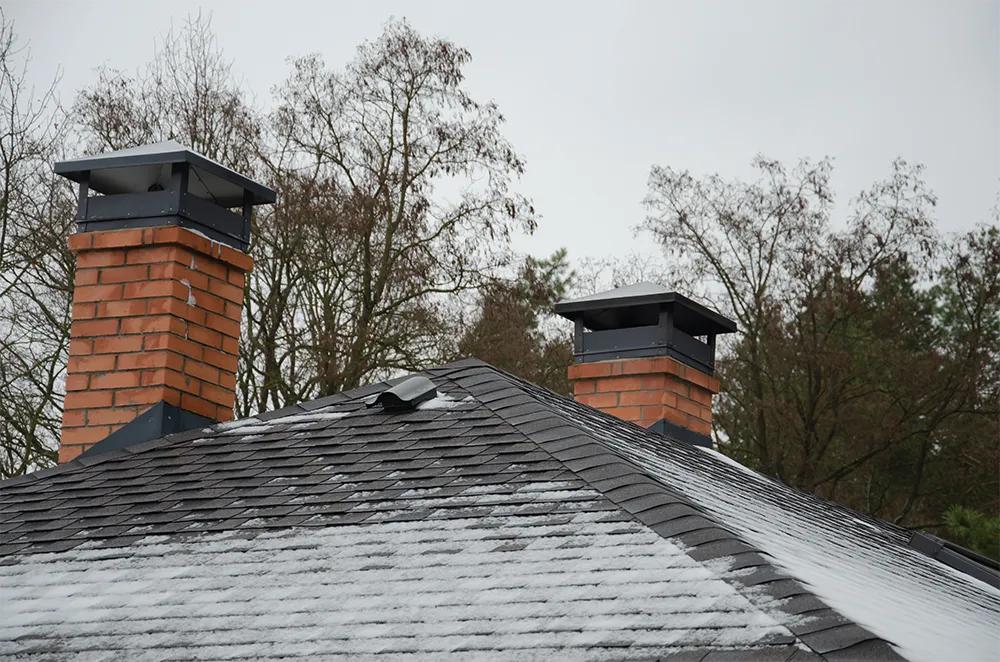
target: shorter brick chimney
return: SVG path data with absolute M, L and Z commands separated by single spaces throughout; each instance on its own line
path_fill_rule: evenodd
M 555 312 L 575 322 L 574 347 L 575 364 L 570 366 L 568 374 L 577 401 L 629 421 L 690 443 L 711 447 L 712 396 L 719 392 L 719 383 L 714 377 L 716 335 L 737 330 L 732 321 L 681 295 L 651 283 L 642 283 L 556 304 Z
M 273 201 L 275 193 L 176 143 L 169 142 L 59 163 L 55 171 L 80 184 L 77 232 L 68 239 L 77 261 L 59 462 L 66 462 L 97 445 L 90 453 L 121 448 L 188 426 L 233 419 L 244 286 L 254 262 L 247 254 L 252 206 Z

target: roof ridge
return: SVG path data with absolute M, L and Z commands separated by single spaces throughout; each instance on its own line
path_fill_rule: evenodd
M 537 404 L 537 413 L 575 431 L 571 436 L 554 432 L 552 427 L 525 436 L 560 462 L 589 485 L 657 534 L 675 544 L 698 563 L 729 558 L 737 559 L 728 571 L 750 571 L 738 576 L 727 574 L 720 577 L 763 614 L 775 607 L 794 617 L 808 617 L 808 623 L 786 626 L 802 644 L 818 655 L 829 651 L 821 644 L 829 630 L 853 627 L 856 644 L 884 656 L 896 654 L 890 644 L 827 604 L 795 577 L 770 562 L 771 555 L 755 546 L 649 472 L 607 445 L 591 430 L 561 413 L 546 406 L 539 396 L 577 403 L 488 364 L 478 362 L 482 365 L 459 366 L 459 370 L 475 367 L 487 369 Z M 459 383 L 496 415 L 520 431 L 520 425 L 502 412 L 509 407 L 510 397 L 501 395 L 485 402 L 475 391 L 476 385 L 468 386 Z M 598 410 L 587 412 L 620 426 L 626 426 L 674 446 L 684 444 Z M 629 473 L 619 473 L 613 464 L 629 466 Z M 504 402 L 504 407 L 495 407 L 490 402 Z M 588 446 L 598 446 L 605 456 Z

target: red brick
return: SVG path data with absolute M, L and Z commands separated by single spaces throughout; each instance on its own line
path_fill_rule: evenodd
M 113 396 L 112 392 L 85 391 L 85 392 L 76 391 L 66 394 L 64 401 L 64 410 L 77 409 L 98 409 L 112 406 L 113 402 Z
M 591 378 L 606 377 L 612 375 L 611 362 L 601 362 L 599 363 L 580 363 L 571 365 L 568 370 L 568 376 L 570 380 L 575 380 Z
M 218 382 L 221 387 L 231 391 L 235 391 L 237 381 L 236 376 L 232 373 L 224 372 L 220 372 Z
M 242 288 L 236 287 L 226 282 L 213 278 L 209 280 L 209 292 L 228 301 L 238 304 L 242 304 L 244 292 Z
M 206 312 L 188 304 L 186 299 L 183 301 L 175 298 L 170 297 L 166 298 L 157 298 L 147 299 L 148 305 L 148 314 L 169 314 L 196 324 L 204 326 L 206 323 Z
M 119 324 L 117 319 L 100 319 L 98 320 L 82 320 L 73 322 L 71 326 L 71 337 L 90 337 L 112 335 L 118 334 Z
M 698 416 L 698 418 L 704 421 L 711 423 L 712 419 L 712 410 L 710 407 L 706 407 L 702 406 L 700 409 L 700 413 Z
M 687 415 L 677 409 L 669 408 L 664 408 L 662 417 L 671 422 L 689 429 L 688 423 L 690 419 Z
M 59 449 L 58 459 L 58 463 L 62 464 L 71 461 L 81 454 L 89 446 L 83 445 L 61 445 Z
M 112 428 L 108 426 L 88 426 L 80 428 L 71 428 L 67 430 L 63 430 L 61 438 L 61 444 L 69 445 L 80 444 L 93 444 L 104 439 L 112 432 Z
M 73 303 L 72 308 L 72 320 L 79 320 L 92 319 L 95 317 L 97 309 L 97 304 L 93 303 Z
M 143 350 L 168 350 L 195 359 L 201 359 L 203 350 L 202 346 L 174 335 L 170 334 L 151 334 L 144 337 Z
M 685 373 L 685 366 L 674 359 L 669 357 L 630 359 L 621 361 L 623 375 L 639 375 L 672 374 L 678 376 L 683 377 Z
M 100 271 L 99 269 L 77 269 L 74 280 L 74 286 L 78 287 L 86 285 L 94 285 L 98 283 Z
M 615 407 L 602 410 L 607 413 L 611 414 L 623 420 L 630 421 L 636 421 L 641 419 L 641 407 Z
M 220 246 L 218 258 L 229 265 L 248 273 L 252 270 L 254 262 L 251 257 L 241 252 L 227 246 Z
M 236 269 L 229 269 L 227 279 L 229 283 L 241 289 L 245 288 L 246 275 L 243 271 Z
M 238 356 L 239 352 L 239 341 L 235 338 L 224 336 L 222 339 L 222 351 L 233 356 Z
M 226 302 L 224 314 L 227 318 L 238 323 L 242 320 L 242 306 L 230 302 Z M 576 378 L 571 376 L 570 379 L 574 379 Z
M 124 286 L 124 292 L 123 297 L 126 299 L 140 299 L 158 297 L 173 297 L 187 302 L 190 292 L 188 287 L 177 281 L 164 280 L 162 281 L 149 281 L 134 283 L 129 283 Z
M 181 408 L 201 415 L 210 418 L 215 418 L 218 410 L 218 406 L 208 401 L 193 395 L 185 393 L 181 397 Z
M 91 354 L 93 350 L 93 342 L 88 339 L 74 339 L 70 341 L 68 351 L 70 356 L 83 356 Z
M 195 257 L 194 268 L 195 270 L 208 276 L 222 280 L 226 279 L 229 271 L 226 265 L 205 255 L 199 255 Z
M 238 359 L 234 356 L 228 355 L 205 347 L 204 352 L 204 362 L 210 365 L 217 367 L 221 369 L 235 374 L 238 367 Z
M 667 391 L 672 392 L 684 398 L 687 398 L 689 393 L 689 384 L 674 377 L 668 377 L 663 388 Z
M 189 265 L 193 256 L 191 252 L 187 250 L 172 246 L 154 246 L 128 250 L 126 263 L 131 265 L 136 264 L 149 264 L 169 262 L 176 262 L 183 265 Z
M 91 379 L 91 390 L 111 389 L 134 388 L 140 386 L 140 372 L 130 371 L 132 372 L 115 372 L 99 375 L 93 375 Z
M 85 390 L 89 388 L 89 374 L 83 373 L 85 374 L 71 374 L 66 376 L 65 387 L 67 392 Z
M 221 349 L 223 337 L 220 333 L 205 328 L 197 325 L 190 325 L 188 331 L 188 338 L 193 341 L 217 349 Z
M 91 248 L 94 233 L 74 233 L 68 237 L 68 246 L 71 251 L 75 252 Z
M 203 384 L 201 390 L 200 394 L 202 398 L 219 405 L 231 408 L 235 403 L 235 395 L 231 392 L 225 390 L 210 384 Z
M 163 316 L 127 318 L 121 321 L 121 334 L 130 334 L 172 333 L 177 335 L 182 336 L 187 332 L 187 325 L 183 320 L 167 315 L 161 315 Z
M 165 385 L 183 392 L 190 392 L 196 394 L 200 392 L 200 382 L 185 375 L 178 371 L 166 369 L 158 369 L 143 372 L 141 382 L 142 386 L 148 386 Z
M 125 253 L 121 251 L 89 251 L 78 254 L 77 259 L 77 269 L 97 268 L 113 266 L 119 266 L 125 264 Z
M 97 232 L 93 233 L 93 246 L 95 249 L 104 248 L 118 248 L 143 245 L 143 230 L 139 229 L 128 229 L 124 230 Z
M 207 292 L 207 291 L 194 288 L 190 292 L 194 299 L 197 307 L 220 315 L 224 313 L 226 302 L 222 299 Z M 185 301 L 189 299 L 185 296 Z
M 662 404 L 663 396 L 663 392 L 649 391 L 630 391 L 621 393 L 619 397 L 619 406 L 628 406 L 657 405 Z
M 194 287 L 202 289 L 208 289 L 209 276 L 184 265 L 174 262 L 154 264 L 149 267 L 150 271 L 150 280 L 186 280 Z
M 124 283 L 149 280 L 149 267 L 145 265 L 129 266 L 113 268 L 106 268 L 101 271 L 101 283 Z
M 592 380 L 578 380 L 573 385 L 574 395 L 595 393 L 596 388 L 596 381 Z
M 663 375 L 650 375 L 642 377 L 643 389 L 653 391 L 661 391 L 665 390 L 667 377 Z
M 643 388 L 641 377 L 614 377 L 610 378 L 597 380 L 597 392 L 600 393 L 630 391 L 637 391 Z
M 219 383 L 220 374 L 219 370 L 200 361 L 195 361 L 187 358 L 184 363 L 183 372 L 196 378 L 204 382 L 215 384 Z
M 116 407 L 123 406 L 130 406 L 148 404 L 154 404 L 164 399 L 164 387 L 160 386 L 152 387 L 132 389 L 116 391 L 114 395 L 114 404 Z
M 157 244 L 180 244 L 190 247 L 201 253 L 209 253 L 212 248 L 212 242 L 208 239 L 192 232 L 188 229 L 177 226 L 154 228 L 152 243 Z
M 235 418 L 232 408 L 218 407 L 216 416 L 215 420 L 222 422 L 233 421 Z
M 102 302 L 98 304 L 98 316 L 102 318 L 138 316 L 146 314 L 146 300 L 127 300 L 125 301 L 116 301 Z
M 120 355 L 117 358 L 117 365 L 119 370 L 128 370 L 164 368 L 169 368 L 175 370 L 180 370 L 184 364 L 184 358 L 178 354 L 170 352 L 139 352 L 141 353 Z
M 91 372 L 106 372 L 114 369 L 115 365 L 115 356 L 111 355 L 101 355 L 103 356 L 91 355 L 93 356 L 69 357 L 67 364 L 67 373 L 72 374 Z
M 651 420 L 654 422 L 663 418 L 664 418 L 665 407 L 661 405 L 654 406 L 646 406 L 642 407 L 642 411 L 641 418 L 647 420 Z
M 712 394 L 708 391 L 699 387 L 689 387 L 689 398 L 698 403 L 711 408 L 712 402 Z
M 211 313 L 207 313 L 205 325 L 210 329 L 217 331 L 231 338 L 238 339 L 240 335 L 241 326 L 239 322 Z
M 75 410 L 66 410 L 63 412 L 62 423 L 62 428 L 75 427 L 80 427 L 87 424 L 87 410 L 81 409 Z
M 710 435 L 712 428 L 711 424 L 707 422 L 695 419 L 690 419 L 688 423 L 688 428 L 700 434 Z
M 122 285 L 117 284 L 115 285 L 93 285 L 78 287 L 74 289 L 74 302 L 96 302 L 117 300 L 122 298 Z
M 132 421 L 138 415 L 139 411 L 133 408 L 115 408 L 96 410 L 88 412 L 88 425 L 121 425 Z
M 600 409 L 618 406 L 618 393 L 605 393 L 604 394 L 582 395 L 576 398 L 577 401 L 588 406 Z
M 697 370 L 688 370 L 686 377 L 687 381 L 707 389 L 709 377 L 705 374 Z
M 93 345 L 95 354 L 122 354 L 126 353 L 137 352 L 142 349 L 142 336 L 118 336 L 116 337 L 109 337 L 99 338 L 95 340 Z
M 695 417 L 699 416 L 701 411 L 702 407 L 696 403 L 688 399 L 679 397 L 676 404 L 676 409 Z

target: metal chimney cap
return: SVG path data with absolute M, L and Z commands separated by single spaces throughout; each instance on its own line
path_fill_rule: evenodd
M 583 326 L 592 331 L 599 331 L 657 324 L 660 308 L 671 309 L 674 327 L 692 336 L 713 335 L 736 332 L 737 326 L 733 321 L 706 307 L 680 294 L 655 283 L 644 282 L 558 303 L 554 307 L 556 313 L 570 320 L 582 320 Z
M 244 192 L 250 193 L 252 205 L 274 203 L 277 197 L 274 191 L 170 139 L 164 142 L 62 161 L 54 165 L 54 172 L 78 183 L 86 183 L 92 190 L 106 194 L 145 193 L 158 184 L 165 190 L 170 180 L 172 163 L 188 163 L 192 169 L 188 191 L 194 196 L 213 202 L 222 207 L 241 207 L 244 203 Z

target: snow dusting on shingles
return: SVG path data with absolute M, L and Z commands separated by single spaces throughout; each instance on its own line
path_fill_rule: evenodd
M 148 538 L 130 546 L 128 557 L 119 550 L 84 546 L 63 553 L 28 555 L 0 568 L 0 656 L 58 655 L 60 659 L 99 659 L 96 652 L 124 659 L 215 659 L 305 655 L 313 651 L 335 652 L 349 659 L 378 654 L 385 660 L 414 655 L 433 660 L 617 659 L 648 658 L 697 646 L 750 646 L 770 637 L 792 636 L 771 615 L 753 606 L 712 570 L 637 522 L 600 522 L 598 513 L 580 513 L 568 521 L 537 516 L 430 520 L 267 531 L 253 538 L 242 532 L 207 534 L 186 541 Z
M 441 393 L 433 398 L 417 405 L 417 409 L 449 409 L 465 405 L 476 402 L 474 397 L 469 395 L 459 400 L 446 393 Z
M 688 457 L 670 457 L 670 451 L 645 436 L 593 432 L 618 453 L 662 479 L 716 519 L 765 552 L 834 609 L 894 645 L 913 662 L 960 659 L 994 661 L 1000 658 L 1000 591 L 948 567 L 906 546 L 897 536 L 858 519 L 851 511 L 830 505 L 816 506 L 819 502 L 755 472 L 713 450 L 699 448 L 705 455 L 700 462 Z M 741 474 L 736 481 L 712 463 L 725 465 Z

